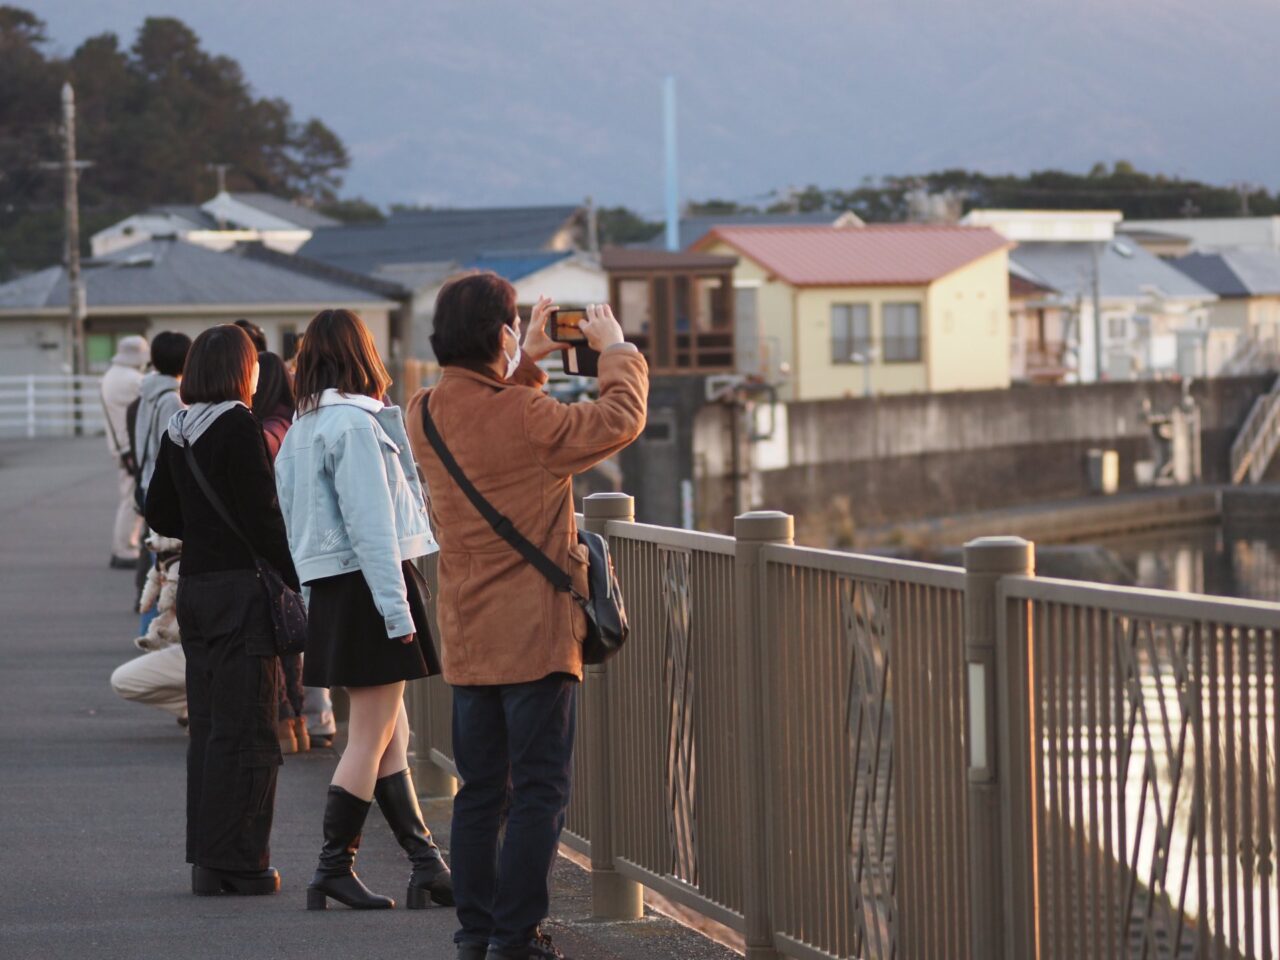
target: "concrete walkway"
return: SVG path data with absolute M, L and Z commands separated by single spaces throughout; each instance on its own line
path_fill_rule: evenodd
M 107 682 L 113 668 L 132 656 L 138 617 L 130 612 L 132 574 L 107 569 L 114 483 L 112 467 L 101 438 L 74 441 L 0 442 L 0 958 L 7 960 L 109 960 L 401 958 L 452 958 L 452 910 L 307 913 L 303 891 L 315 863 L 325 788 L 337 756 L 330 750 L 287 758 L 280 777 L 272 860 L 284 876 L 281 895 L 262 898 L 194 898 L 189 891 L 189 867 L 183 862 L 185 734 L 166 714 L 116 700 Z M 547 929 L 566 953 L 577 960 L 657 960 L 693 958 L 728 960 L 734 953 L 659 915 L 626 925 L 590 922 L 587 875 L 564 859 L 557 865 L 554 916 Z M 358 864 L 371 888 L 402 899 L 407 867 L 377 811 L 373 811 Z M 446 841 L 448 802 L 427 805 L 432 828 Z

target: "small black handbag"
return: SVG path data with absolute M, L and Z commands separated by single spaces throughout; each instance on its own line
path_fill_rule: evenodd
M 424 430 L 433 449 L 455 481 L 478 511 L 496 532 L 531 564 L 559 591 L 569 593 L 586 615 L 587 632 L 582 645 L 582 662 L 591 665 L 604 663 L 621 649 L 629 636 L 629 625 L 621 592 L 606 538 L 594 533 L 579 529 L 578 541 L 587 547 L 589 559 L 589 596 L 584 597 L 573 588 L 571 576 L 517 530 L 471 483 L 444 442 L 424 401 L 422 405 Z
M 257 552 L 250 541 L 233 519 L 196 462 L 191 443 L 184 444 L 186 462 L 193 477 L 211 505 L 234 534 L 244 543 L 255 563 L 258 578 L 263 585 L 267 598 L 273 627 L 276 653 L 280 656 L 296 655 L 304 651 L 307 634 L 307 613 L 301 594 L 286 584 L 278 570 Z

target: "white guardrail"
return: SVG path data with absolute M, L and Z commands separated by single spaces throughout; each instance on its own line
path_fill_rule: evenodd
M 100 392 L 101 378 L 95 375 L 30 375 L 26 376 L 0 376 L 0 437 L 62 437 L 83 434 L 101 434 L 105 430 Z

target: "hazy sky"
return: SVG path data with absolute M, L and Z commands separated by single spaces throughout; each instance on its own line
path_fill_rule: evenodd
M 575 201 L 586 195 L 655 213 L 662 207 L 661 78 L 671 72 L 679 82 L 682 197 L 752 200 L 786 185 L 854 186 L 865 176 L 963 166 L 996 172 L 1058 167 L 1084 171 L 1096 160 L 1128 159 L 1145 169 L 1224 182 L 1243 180 L 1280 188 L 1280 2 L 1269 0 L 737 0 L 217 0 L 8 0 L 32 8 L 47 21 L 55 45 L 67 53 L 90 34 L 114 30 L 128 44 L 145 15 L 172 15 L 189 22 L 210 50 L 237 58 L 258 93 L 288 98 L 300 116 L 317 115 L 341 134 L 354 156 L 345 191 L 374 200 L 460 205 Z

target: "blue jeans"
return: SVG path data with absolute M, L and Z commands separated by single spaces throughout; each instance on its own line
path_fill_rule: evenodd
M 575 732 L 577 680 L 564 674 L 554 674 L 537 681 L 518 684 L 453 688 L 453 748 L 461 787 L 454 801 L 450 857 L 459 928 L 455 941 L 510 946 L 524 945 L 548 914 L 550 877 L 570 795 L 571 762 Z M 504 813 L 506 818 L 505 836 L 499 850 L 499 837 Z

